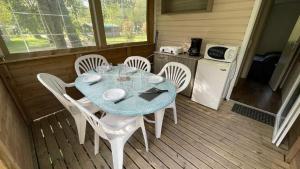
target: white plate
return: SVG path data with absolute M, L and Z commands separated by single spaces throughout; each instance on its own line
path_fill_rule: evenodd
M 95 74 L 85 74 L 82 81 L 88 83 L 90 83 L 101 80 L 102 76 L 101 78 L 101 75 Z
M 164 78 L 160 76 L 156 75 L 148 77 L 148 82 L 153 84 L 157 84 L 163 82 L 164 80 Z
M 117 88 L 113 89 L 110 89 L 104 92 L 103 95 L 103 99 L 108 101 L 112 101 L 113 102 L 121 99 L 125 97 L 126 93 L 125 90 Z
M 138 69 L 134 67 L 126 67 L 126 73 L 133 73 L 137 72 Z

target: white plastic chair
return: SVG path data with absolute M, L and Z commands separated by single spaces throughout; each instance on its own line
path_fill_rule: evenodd
M 76 59 L 75 64 L 75 70 L 78 76 L 84 73 L 97 68 L 99 66 L 108 65 L 108 62 L 105 57 L 102 56 L 97 54 L 88 54 L 90 55 L 85 55 L 80 57 Z
M 80 112 L 78 108 L 65 98 L 63 95 L 66 94 L 66 88 L 69 87 L 74 87 L 74 83 L 67 84 L 57 77 L 53 75 L 45 73 L 41 73 L 37 75 L 38 80 L 59 100 L 66 109 L 70 112 L 74 119 L 77 127 L 79 139 L 80 144 L 83 144 L 85 139 L 86 125 L 86 121 L 84 117 Z M 79 104 L 83 106 L 91 112 L 95 113 L 101 110 L 87 99 L 87 98 L 84 97 L 79 100 L 78 101 Z
M 172 81 L 176 86 L 176 93 L 179 93 L 183 91 L 189 85 L 191 78 L 191 72 L 189 68 L 183 64 L 176 62 L 169 62 L 164 66 L 158 75 L 163 76 L 167 79 Z M 175 101 L 165 108 L 172 108 L 173 110 L 175 124 L 177 124 L 177 116 L 176 103 Z
M 127 58 L 124 62 L 124 64 L 128 66 L 129 67 L 133 67 L 149 72 L 151 71 L 151 65 L 148 59 L 145 58 L 140 56 L 131 56 Z
M 95 155 L 99 153 L 99 136 L 109 141 L 111 145 L 111 149 L 112 153 L 114 169 L 122 169 L 123 163 L 123 152 L 124 146 L 127 141 L 131 136 L 137 129 L 141 128 L 143 133 L 146 149 L 148 152 L 148 144 L 146 132 L 144 124 L 143 116 L 135 116 L 131 117 L 127 116 L 123 116 L 108 114 L 100 119 L 87 109 L 80 104 L 80 103 L 76 101 L 66 94 L 63 95 L 80 110 L 83 115 L 93 128 L 95 132 L 94 138 L 95 140 Z

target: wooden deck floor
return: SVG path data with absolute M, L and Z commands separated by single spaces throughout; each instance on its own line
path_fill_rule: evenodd
M 137 131 L 125 146 L 124 165 L 126 169 L 168 168 L 172 169 L 181 168 L 190 168 L 194 169 L 199 168 L 203 169 L 208 168 L 225 168 L 230 169 L 245 168 L 250 169 L 255 168 L 259 169 L 288 168 L 288 164 L 284 162 L 284 155 L 287 151 L 282 148 L 277 148 L 271 144 L 272 127 L 266 125 L 247 118 L 230 111 L 233 102 L 227 102 L 222 105 L 220 111 L 214 111 L 199 105 L 182 96 L 178 96 L 177 100 L 178 120 L 178 124 L 174 125 L 172 113 L 168 111 L 165 116 L 161 139 L 155 139 L 154 125 L 146 124 L 150 151 L 146 153 L 141 132 Z M 34 141 L 39 165 L 41 169 L 63 168 L 76 169 L 105 169 L 112 168 L 112 160 L 109 143 L 102 140 L 100 144 L 100 154 L 95 156 L 93 152 L 93 130 L 88 126 L 86 140 L 84 145 L 80 145 L 77 138 L 75 125 L 73 120 L 67 112 L 62 112 L 41 120 L 34 123 L 33 128 Z

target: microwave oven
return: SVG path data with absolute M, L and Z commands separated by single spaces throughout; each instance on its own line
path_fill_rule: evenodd
M 238 53 L 238 49 L 240 49 L 236 46 L 227 46 L 223 45 L 207 44 L 205 51 L 204 58 L 207 59 L 215 60 L 219 61 L 228 62 L 233 62 L 236 58 Z

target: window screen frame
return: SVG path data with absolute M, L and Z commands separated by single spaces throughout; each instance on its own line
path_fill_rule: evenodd
M 101 0 L 89 0 L 89 4 L 93 29 L 95 40 L 95 46 L 86 46 L 74 48 L 56 49 L 36 51 L 30 52 L 14 53 L 10 53 L 5 43 L 4 39 L 0 35 L 0 48 L 4 56 L 4 60 L 15 60 L 31 57 L 49 56 L 56 55 L 72 53 L 89 52 L 94 52 L 98 51 L 102 49 L 112 49 L 122 47 L 128 47 L 142 45 L 153 44 L 154 26 L 154 0 L 146 0 L 146 32 L 147 40 L 139 42 L 129 42 L 117 44 L 112 44 L 108 45 L 106 39 L 105 31 L 104 28 L 104 24 L 101 5 Z
M 102 29 L 104 34 L 102 34 L 101 38 L 105 37 L 104 38 L 103 40 L 104 44 L 104 48 L 109 48 L 124 47 L 140 45 L 143 45 L 151 43 L 149 40 L 149 31 L 151 30 L 149 26 L 149 20 L 150 20 L 149 16 L 150 8 L 151 8 L 150 4 L 151 0 L 146 0 L 146 34 L 147 38 L 146 41 L 134 42 L 117 43 L 115 44 L 107 44 L 106 36 L 104 27 L 104 23 L 103 14 L 101 17 L 103 18 L 101 19 L 102 25 Z M 95 1 L 99 1 L 100 5 L 101 5 L 101 0 L 97 0 Z M 100 6 L 99 6 L 101 10 L 100 9 L 102 15 L 102 10 L 101 6 Z M 154 0 L 152 0 L 153 2 L 154 4 Z M 154 10 L 153 8 L 153 12 L 154 14 Z

